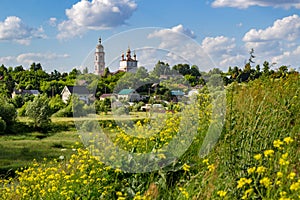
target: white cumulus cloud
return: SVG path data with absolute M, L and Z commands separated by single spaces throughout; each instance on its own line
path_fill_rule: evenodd
M 9 16 L 2 22 L 0 22 L 0 40 L 7 41 L 14 41 L 21 44 L 28 45 L 29 45 L 32 39 L 39 38 L 45 38 L 44 30 L 41 28 L 34 28 L 30 27 L 22 22 L 22 21 L 19 17 L 13 16 Z
M 276 20 L 273 24 L 273 26 L 271 26 L 263 30 L 264 29 L 255 30 L 257 29 L 252 29 L 244 35 L 243 41 L 248 42 L 271 41 L 269 40 L 287 40 L 292 41 L 298 39 L 300 35 L 300 20 L 299 16 L 295 14 L 295 15 L 290 16 L 280 19 Z
M 161 47 L 162 48 L 168 47 L 172 42 L 175 43 L 179 42 L 184 39 L 189 39 L 188 37 L 195 39 L 196 37 L 195 33 L 191 30 L 187 28 L 186 28 L 181 24 L 178 25 L 173 27 L 169 29 L 162 29 L 155 31 L 147 36 L 150 38 L 162 38 L 163 40 Z M 185 34 L 185 38 L 184 36 Z
M 282 7 L 286 9 L 293 7 L 297 8 L 298 10 L 300 7 L 300 1 L 298 0 L 254 0 L 214 0 L 212 4 L 213 7 L 233 7 L 242 9 L 247 8 L 251 6 L 273 7 Z
M 60 39 L 71 38 L 69 37 L 79 36 L 83 34 L 88 30 L 96 30 L 107 29 L 125 24 L 126 20 L 130 18 L 137 7 L 137 4 L 132 0 L 94 0 L 90 1 L 82 0 L 72 6 L 72 8 L 66 10 L 65 12 L 68 19 L 62 22 L 58 26 L 58 30 L 60 31 L 57 37 Z
M 276 56 L 272 58 L 272 63 L 276 63 L 280 64 L 276 66 L 284 65 L 291 66 L 294 68 L 299 68 L 300 64 L 300 59 L 299 61 L 300 55 L 300 46 L 297 47 L 297 48 L 290 50 L 285 51 L 280 55 Z
M 204 50 L 209 54 L 211 58 L 217 66 L 215 67 L 218 67 L 224 70 L 225 70 L 230 66 L 241 65 L 243 62 L 245 58 L 244 51 L 243 49 L 237 47 L 235 38 L 230 38 L 223 36 L 219 36 L 215 37 L 208 37 L 204 38 L 201 45 Z
M 203 49 L 207 51 L 208 53 L 213 54 L 230 54 L 235 47 L 236 47 L 235 40 L 234 38 L 230 38 L 223 36 L 219 36 L 217 37 L 207 37 L 203 39 L 202 44 Z
M 161 40 L 161 42 L 159 46 L 159 48 L 164 49 L 169 49 L 178 48 L 178 45 L 185 42 L 190 40 L 194 38 L 196 38 L 196 36 L 193 31 L 187 28 L 186 28 L 181 24 L 178 25 L 173 27 L 169 29 L 161 29 L 153 32 L 148 35 L 148 38 L 157 38 Z

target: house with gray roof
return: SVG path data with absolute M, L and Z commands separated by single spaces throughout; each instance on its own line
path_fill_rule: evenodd
M 16 95 L 20 95 L 23 96 L 27 94 L 29 95 L 33 95 L 36 96 L 40 94 L 38 90 L 29 90 L 19 89 L 17 90 L 16 88 L 14 91 L 13 89 L 12 97 L 13 99 Z
M 74 94 L 78 96 L 80 100 L 84 101 L 85 103 L 89 103 L 89 98 L 91 95 L 87 88 L 84 86 L 65 86 L 62 91 L 61 94 L 63 102 L 67 103 L 71 95 L 75 95 Z

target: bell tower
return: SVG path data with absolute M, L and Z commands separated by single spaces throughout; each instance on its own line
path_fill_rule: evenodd
M 95 72 L 93 72 L 97 75 L 102 75 L 105 69 L 105 57 L 104 48 L 102 44 L 101 43 L 101 38 L 99 38 L 99 42 L 97 46 L 96 45 L 95 56 L 94 66 Z

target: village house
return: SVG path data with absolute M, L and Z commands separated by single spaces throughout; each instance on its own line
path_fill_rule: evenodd
M 113 100 L 111 99 L 116 99 L 116 94 L 102 94 L 99 98 L 101 100 L 103 100 L 108 99 L 106 98 Z
M 12 98 L 13 98 L 17 95 L 19 95 L 23 96 L 27 94 L 29 95 L 33 95 L 36 96 L 40 94 L 38 90 L 27 90 L 19 89 L 17 90 L 15 89 L 12 94 Z
M 89 98 L 91 95 L 88 90 L 85 86 L 65 86 L 62 91 L 61 94 L 63 102 L 67 103 L 71 95 L 72 95 L 76 94 L 79 98 L 81 100 L 88 104 L 89 102 Z

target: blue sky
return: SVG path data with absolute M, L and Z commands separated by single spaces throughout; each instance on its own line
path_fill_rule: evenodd
M 185 62 L 198 65 L 202 71 L 216 66 L 226 71 L 229 66 L 242 66 L 249 57 L 249 50 L 254 47 L 256 58 L 256 64 L 261 64 L 266 60 L 273 64 L 275 69 L 285 64 L 299 70 L 300 64 L 300 1 L 290 0 L 210 0 L 206 1 L 194 0 L 83 0 L 53 0 L 49 1 L 33 0 L 1 0 L 0 25 L 0 64 L 7 66 L 23 65 L 27 69 L 32 62 L 40 62 L 44 68 L 49 72 L 55 69 L 61 71 L 69 71 L 73 68 L 88 67 L 92 72 L 93 68 L 93 57 L 91 53 L 97 44 L 99 35 L 103 38 L 103 44 L 106 51 L 106 62 L 113 72 L 118 66 L 118 57 L 129 46 L 136 51 L 140 65 L 150 67 L 159 59 L 172 64 L 179 62 Z

